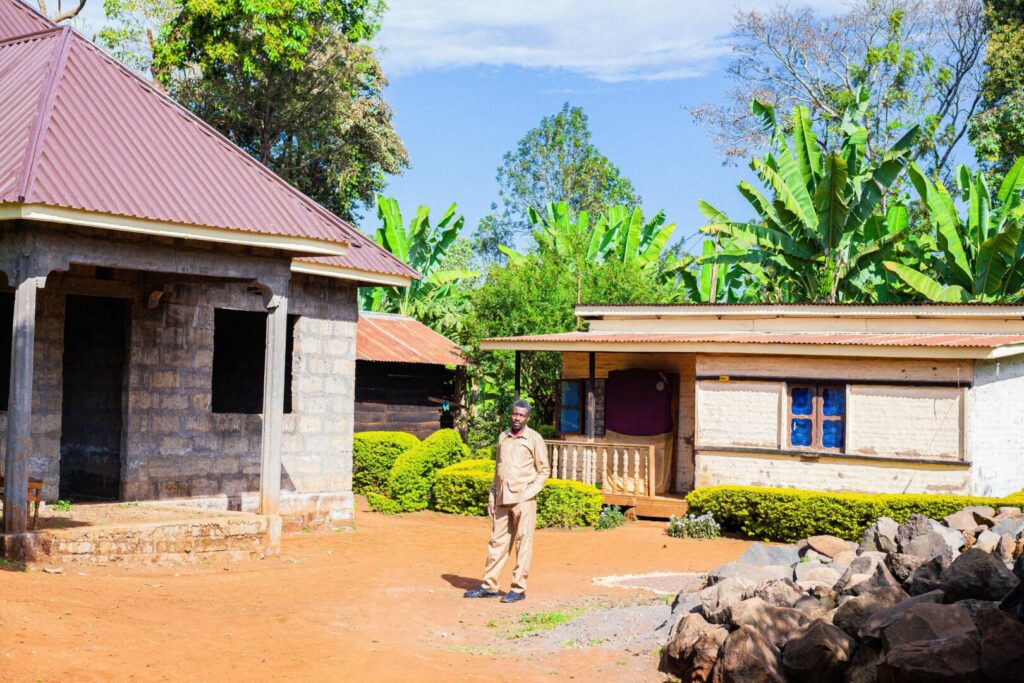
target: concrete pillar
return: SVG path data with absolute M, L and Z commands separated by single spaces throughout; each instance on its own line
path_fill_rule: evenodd
M 8 407 L 8 423 L 4 475 L 4 498 L 3 513 L 5 533 L 21 533 L 27 530 L 28 506 L 27 488 L 29 478 L 28 463 L 32 450 L 31 421 L 37 292 L 45 282 L 45 278 L 33 277 L 24 280 L 18 284 L 15 295 L 12 341 L 10 385 Z
M 283 296 L 273 296 L 268 306 L 263 399 L 263 415 L 260 488 L 260 513 L 271 517 L 271 546 L 279 547 L 280 533 L 279 503 L 281 480 L 281 458 L 285 381 L 286 344 L 287 340 L 287 298 Z

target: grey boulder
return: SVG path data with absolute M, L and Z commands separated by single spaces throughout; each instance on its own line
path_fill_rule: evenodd
M 982 670 L 987 679 L 993 683 L 1004 683 L 1019 682 L 1024 674 L 1024 624 L 1004 612 L 997 610 L 983 610 L 978 613 L 975 619 L 980 636 L 980 649 Z
M 882 517 L 872 524 L 865 530 L 858 548 L 858 552 L 871 551 L 896 552 L 897 548 L 896 541 L 896 534 L 899 526 L 892 518 Z
M 866 619 L 857 632 L 860 639 L 880 639 L 885 628 L 892 624 L 904 613 L 915 605 L 923 603 L 940 603 L 943 599 L 943 593 L 940 589 L 904 600 L 893 606 L 879 610 Z
M 736 625 L 753 627 L 777 648 L 781 648 L 784 643 L 788 641 L 792 633 L 809 622 L 808 617 L 802 612 L 793 608 L 781 607 L 767 603 L 763 599 L 755 597 L 744 601 L 732 607 L 732 623 Z
M 660 670 L 692 683 L 704 683 L 711 677 L 712 671 L 722 646 L 728 636 L 728 628 L 711 625 L 698 614 L 688 614 L 682 616 L 674 625 L 663 653 Z
M 883 642 L 886 652 L 908 643 L 961 636 L 977 637 L 977 630 L 968 612 L 958 605 L 925 602 L 911 606 L 883 631 Z
M 815 535 L 807 538 L 808 545 L 811 549 L 824 556 L 831 559 L 843 552 L 855 551 L 858 547 L 856 543 L 851 542 L 832 535 Z
M 856 641 L 843 631 L 824 620 L 818 619 L 808 626 L 801 635 L 788 641 L 784 646 L 782 662 L 785 671 L 795 683 L 841 683 L 845 669 L 849 662 L 856 647 Z
M 905 554 L 906 553 L 893 553 L 886 556 L 886 566 L 898 581 L 903 582 L 910 578 L 913 572 L 925 562 L 928 558 Z
M 761 566 L 776 565 L 792 565 L 800 559 L 797 549 L 793 546 L 768 546 L 756 542 L 751 544 L 743 554 L 736 560 L 736 564 Z
M 941 588 L 945 593 L 945 602 L 949 603 L 971 598 L 982 600 L 1001 600 L 1017 586 L 1020 581 L 1000 560 L 990 554 L 977 549 L 971 548 L 963 553 L 948 567 L 943 571 L 940 577 Z
M 835 625 L 851 636 L 856 636 L 859 630 L 869 617 L 881 611 L 895 606 L 907 599 L 908 595 L 899 587 L 891 587 L 877 591 L 854 597 L 844 602 L 839 606 L 833 619 Z
M 715 683 L 787 683 L 779 661 L 779 652 L 764 636 L 753 627 L 744 625 L 739 627 L 729 635 L 724 644 L 715 667 L 712 679 Z
M 731 577 L 723 580 L 700 591 L 699 596 L 702 614 L 707 621 L 718 624 L 728 623 L 731 618 L 733 606 L 741 602 L 745 592 L 757 584 L 746 579 Z
M 958 636 L 944 639 L 906 643 L 888 651 L 878 670 L 879 683 L 899 683 L 915 681 L 933 683 L 981 683 L 982 678 L 979 645 L 974 638 L 967 636 Z

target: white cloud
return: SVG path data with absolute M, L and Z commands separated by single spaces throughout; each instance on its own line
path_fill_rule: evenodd
M 514 0 L 391 0 L 378 41 L 386 74 L 400 76 L 427 70 L 487 65 L 562 69 L 601 81 L 660 80 L 685 78 L 705 73 L 717 58 L 727 54 L 731 21 L 737 9 L 764 9 L 779 4 L 778 0 Z M 829 11 L 841 8 L 845 0 L 807 0 L 793 4 Z

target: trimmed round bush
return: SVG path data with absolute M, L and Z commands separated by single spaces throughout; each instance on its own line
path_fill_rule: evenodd
M 384 514 L 394 514 L 402 512 L 397 503 L 389 498 L 381 494 L 369 490 L 366 494 L 367 501 L 371 509 Z
M 408 512 L 426 509 L 431 505 L 431 492 L 436 471 L 470 457 L 470 450 L 455 430 L 443 429 L 436 432 L 423 441 L 399 456 L 395 461 L 388 479 L 388 495 L 397 505 L 399 510 Z
M 485 516 L 487 512 L 488 495 L 494 478 L 495 461 L 486 459 L 473 459 L 444 468 L 436 473 L 434 486 L 435 506 L 437 510 L 454 514 Z M 549 479 L 537 498 L 538 526 L 567 528 L 582 526 L 594 526 L 602 509 L 602 495 L 595 487 L 572 481 Z
M 583 527 L 591 527 L 595 525 L 602 509 L 603 497 L 601 493 L 596 487 L 579 482 L 567 480 L 549 479 L 537 498 L 537 526 L 562 528 Z
M 491 446 L 487 446 L 478 449 L 475 454 L 475 459 L 479 459 L 495 461 L 495 448 Z
M 866 528 L 883 515 L 902 523 L 915 512 L 937 520 L 969 506 L 1024 506 L 1024 495 L 1017 493 L 1002 499 L 948 495 L 835 493 L 801 490 L 732 486 L 716 486 L 698 489 L 687 495 L 689 511 L 697 514 L 710 513 L 725 528 L 757 539 L 792 542 L 814 535 L 829 534 L 857 542 Z
M 483 516 L 487 514 L 488 495 L 493 481 L 495 469 L 495 460 L 481 458 L 464 461 L 439 470 L 435 475 L 434 484 L 435 509 L 447 513 L 474 516 Z
M 353 469 L 352 486 L 355 493 L 367 494 L 371 492 L 381 494 L 386 493 L 389 475 L 397 457 L 421 442 L 415 435 L 404 432 L 392 431 L 369 431 L 355 434 L 353 438 Z

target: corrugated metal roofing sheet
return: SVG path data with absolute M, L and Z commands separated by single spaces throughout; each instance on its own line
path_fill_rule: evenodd
M 0 154 L 0 203 L 35 204 L 179 224 L 312 239 L 329 243 L 360 243 L 364 248 L 352 249 L 344 259 L 346 267 L 413 277 L 416 273 L 355 229 L 295 189 L 192 114 L 68 27 L 53 28 L 50 33 L 0 42 L 0 95 L 0 118 L 0 134 L 6 143 Z M 0 0 L 0 30 L 26 33 L 53 25 L 15 0 Z
M 6 7 L 0 10 L 0 42 L 12 37 L 21 36 L 36 31 L 52 28 L 52 23 L 33 9 L 18 0 L 5 0 Z
M 998 334 L 915 334 L 896 333 L 880 334 L 854 333 L 751 333 L 669 334 L 570 332 L 566 333 L 511 337 L 488 338 L 485 342 L 533 342 L 572 343 L 577 342 L 607 344 L 611 345 L 623 343 L 650 343 L 683 344 L 687 343 L 772 344 L 819 346 L 830 345 L 883 347 L 993 348 L 1024 343 L 1024 335 Z
M 415 320 L 405 316 L 364 312 L 360 312 L 357 330 L 356 356 L 358 360 L 446 365 L 469 365 L 469 361 L 455 343 Z

